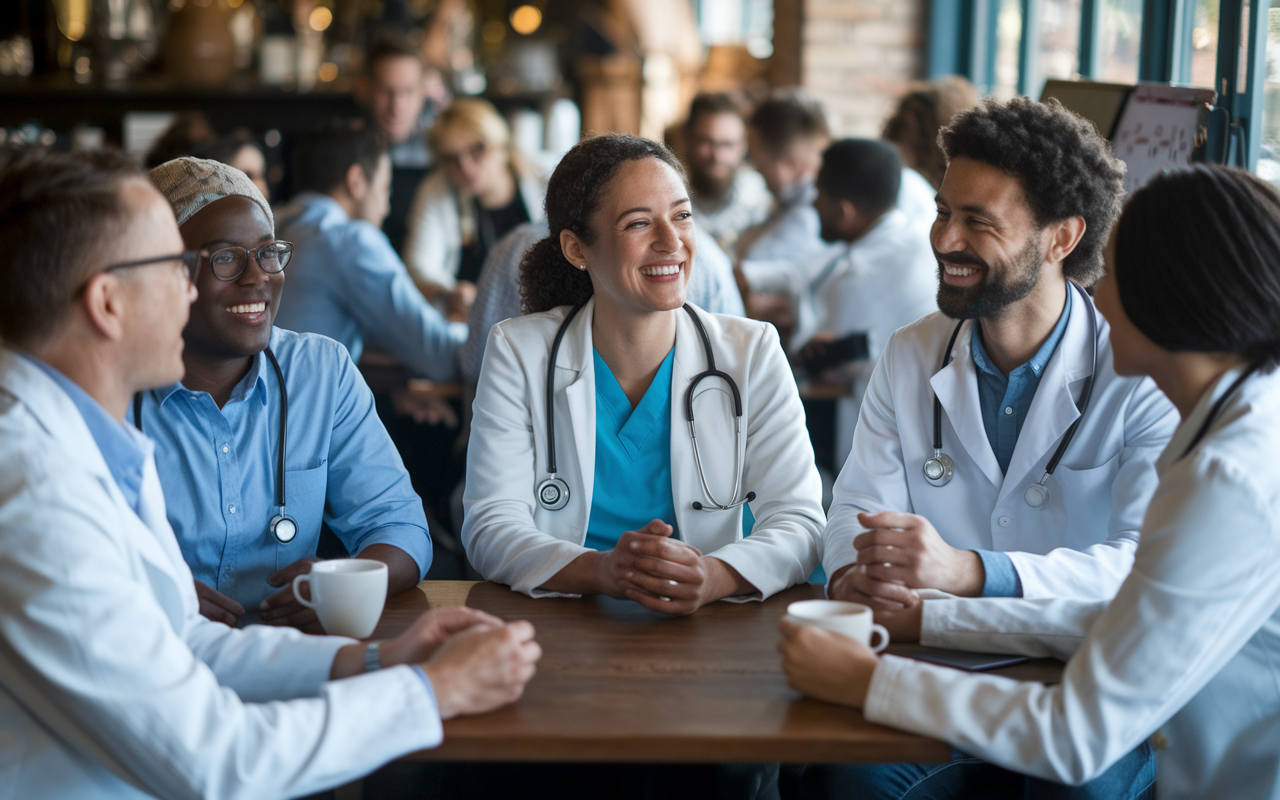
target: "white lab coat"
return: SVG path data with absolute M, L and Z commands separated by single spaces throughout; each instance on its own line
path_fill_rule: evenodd
M 1280 557 L 1280 430 L 1280 376 L 1255 374 L 1228 403 L 1196 451 L 1180 459 L 1213 404 L 1239 373 L 1231 372 L 1212 388 L 1180 427 L 1156 465 L 1161 481 L 1148 509 L 1132 572 L 1110 604 L 1065 600 L 965 599 L 927 601 L 924 606 L 922 642 L 928 645 L 1070 659 L 1060 684 L 1050 686 L 940 668 L 904 659 L 884 656 L 870 685 L 865 712 L 868 720 L 946 739 L 964 751 L 1009 768 L 1076 784 L 1097 776 L 1158 729 L 1158 796 L 1163 800 L 1190 798 L 1249 800 L 1280 797 L 1280 580 L 1275 579 Z
M 435 283 L 451 289 L 455 286 L 462 253 L 462 219 L 464 214 L 472 216 L 472 208 L 464 207 L 456 190 L 443 169 L 438 169 L 425 179 L 418 188 L 407 221 L 408 229 L 404 247 L 404 261 L 416 281 Z M 518 177 L 517 188 L 531 222 L 538 223 L 545 219 L 544 201 L 546 182 L 540 175 L 526 174 Z
M 1110 598 L 1129 572 L 1144 512 L 1157 482 L 1153 464 L 1177 425 L 1177 412 L 1150 379 L 1123 378 L 1114 373 L 1106 320 L 1074 290 L 1071 315 L 1062 338 L 1045 369 L 1023 425 L 1006 474 L 1002 474 L 982 422 L 976 371 L 969 344 L 976 321 L 963 324 L 949 366 L 938 369 L 956 322 L 938 311 L 896 332 L 875 367 L 862 404 L 851 453 L 836 482 L 825 542 L 824 566 L 829 574 L 857 559 L 852 539 L 865 530 L 857 521 L 858 512 L 900 511 L 924 515 L 952 547 L 1007 552 L 1028 598 L 1059 597 L 1095 600 Z M 1051 496 L 1044 508 L 1032 508 L 1023 500 L 1026 487 L 1038 481 L 1069 426 L 1080 416 L 1076 404 L 1090 370 L 1092 346 L 1087 312 L 1096 319 L 1097 365 L 1090 405 L 1067 451 L 1046 484 Z M 926 483 L 922 463 L 933 454 L 933 403 L 935 392 L 942 405 L 943 451 L 955 461 L 954 479 L 942 488 Z
M 333 655 L 351 639 L 307 636 L 293 630 L 260 626 L 239 630 L 200 617 L 193 581 L 169 525 L 153 458 L 146 458 L 138 515 L 125 501 L 78 410 L 57 384 L 35 366 L 0 348 L 0 554 L 0 796 L 7 798 L 281 798 L 308 794 L 349 781 L 404 753 L 439 744 L 442 730 L 431 694 L 408 666 L 329 683 Z M 128 431 L 149 449 L 150 440 Z
M 794 351 L 809 343 L 817 332 L 826 331 L 838 338 L 864 331 L 868 336 L 869 359 L 847 365 L 847 376 L 851 381 L 851 396 L 837 401 L 835 457 L 841 465 L 848 457 L 862 399 L 876 360 L 895 330 L 936 310 L 937 264 L 926 232 L 900 208 L 885 213 L 861 238 L 847 245 L 845 252 L 829 265 L 829 271 L 819 276 L 801 297 L 796 331 L 792 340 Z
M 551 594 L 537 589 L 583 552 L 592 499 L 596 431 L 595 382 L 591 328 L 595 300 L 583 307 L 566 332 L 556 360 L 555 427 L 557 474 L 571 489 L 567 507 L 551 512 L 536 503 L 535 488 L 547 478 L 546 375 L 552 340 L 570 307 L 508 320 L 491 329 L 476 396 L 467 462 L 462 538 L 470 561 L 484 577 L 536 597 Z M 672 373 L 671 470 L 677 528 L 683 541 L 735 568 L 764 598 L 806 579 L 819 560 L 823 515 L 820 483 L 798 393 L 774 329 L 766 323 L 696 310 L 709 335 L 717 369 L 732 375 L 740 388 L 742 407 L 742 495 L 755 491 L 753 535 L 741 538 L 742 509 L 694 511 L 692 502 L 707 503 L 695 465 L 683 398 L 692 378 L 707 369 L 706 354 L 694 325 L 684 310 L 676 310 L 677 329 Z M 729 390 L 724 381 L 709 379 L 700 382 L 693 402 L 699 446 L 710 490 L 720 502 L 728 501 L 734 485 L 734 414 Z

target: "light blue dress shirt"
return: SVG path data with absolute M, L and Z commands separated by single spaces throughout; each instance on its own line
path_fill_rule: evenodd
M 607 364 L 593 348 L 596 400 L 596 449 L 592 500 L 585 546 L 597 550 L 611 550 L 623 533 L 642 528 L 656 518 L 675 526 L 676 520 L 671 481 L 670 439 L 671 435 L 671 380 L 674 348 L 667 355 L 641 400 L 634 408 Z
M 358 362 L 366 342 L 393 355 L 411 372 L 439 382 L 454 379 L 456 349 L 466 339 L 467 329 L 464 323 L 450 324 L 422 295 L 384 233 L 366 221 L 351 219 L 336 201 L 325 195 L 305 192 L 277 214 L 279 237 L 295 244 L 275 324 L 290 331 L 319 333 L 341 342 Z
M 135 513 L 139 511 L 140 491 L 147 454 L 124 425 L 109 414 L 97 401 L 61 372 L 35 356 L 15 351 L 18 355 L 36 366 L 51 378 L 68 396 L 83 418 L 100 451 L 103 458 L 118 487 Z
M 1066 303 L 1059 320 L 1047 339 L 1029 361 L 1011 371 L 1008 378 L 992 363 L 983 345 L 980 325 L 975 328 L 971 349 L 977 372 L 980 406 L 986 434 L 1003 473 L 1007 471 L 1016 443 L 1044 370 L 1064 335 L 1071 312 L 1073 291 L 1068 287 Z M 1016 597 L 1022 594 L 1021 584 L 1011 560 L 1004 552 L 976 550 L 982 560 L 986 574 L 983 597 Z
M 422 577 L 431 565 L 432 549 L 423 508 L 396 450 L 375 411 L 372 394 L 344 348 L 332 339 L 276 329 L 272 332 L 271 347 L 285 376 L 289 406 L 286 457 L 286 512 L 299 524 L 296 539 L 282 545 L 269 533 L 268 524 L 277 511 L 275 503 L 281 392 L 275 372 L 261 352 L 221 410 L 208 393 L 191 391 L 179 384 L 143 393 L 142 430 L 157 443 L 155 456 L 172 528 L 195 578 L 240 602 L 250 614 L 276 589 L 266 582 L 270 574 L 316 552 L 321 523 L 325 521 L 353 555 L 375 543 L 391 544 L 412 556 Z

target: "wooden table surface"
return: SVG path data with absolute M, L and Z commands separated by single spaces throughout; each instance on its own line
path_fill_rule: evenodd
M 858 711 L 801 697 L 787 685 L 776 648 L 778 621 L 789 602 L 821 596 L 820 586 L 796 586 L 764 602 L 744 604 L 714 603 L 687 617 L 669 618 L 630 602 L 601 597 L 530 599 L 498 584 L 432 580 L 389 601 L 374 638 L 394 637 L 425 609 L 461 605 L 479 608 L 507 620 L 526 619 L 534 623 L 544 655 L 522 699 L 514 705 L 482 716 L 456 718 L 444 723 L 445 741 L 439 748 L 415 754 L 413 758 L 461 761 L 731 762 L 939 762 L 950 757 L 947 744 L 866 722 Z

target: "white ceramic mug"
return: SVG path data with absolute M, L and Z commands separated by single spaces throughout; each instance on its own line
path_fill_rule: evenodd
M 828 600 L 810 600 L 791 603 L 787 609 L 787 615 L 794 623 L 814 625 L 853 638 L 877 653 L 883 651 L 889 643 L 889 632 L 882 626 L 873 622 L 873 611 L 867 606 L 851 602 Z M 880 640 L 876 646 L 871 645 L 872 632 L 879 634 Z
M 296 576 L 292 585 L 293 592 L 299 603 L 315 610 L 322 626 L 327 634 L 363 638 L 370 636 L 378 623 L 385 603 L 388 581 L 388 569 L 384 562 L 366 559 L 336 559 L 313 563 L 310 573 Z M 299 590 L 302 582 L 310 583 L 311 600 L 305 599 Z

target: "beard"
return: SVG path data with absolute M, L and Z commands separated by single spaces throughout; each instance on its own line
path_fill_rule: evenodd
M 700 202 L 712 205 L 718 205 L 724 200 L 732 187 L 738 170 L 731 170 L 723 177 L 708 173 L 692 165 L 689 172 L 690 184 L 695 196 Z
M 997 264 L 999 273 L 993 273 L 988 263 L 977 256 L 962 252 L 950 253 L 944 256 L 934 252 L 939 264 L 939 286 L 936 299 L 938 307 L 947 316 L 958 320 L 996 317 L 1006 308 L 1029 295 L 1037 286 L 1041 276 L 1040 263 L 1043 257 L 1041 246 L 1042 237 L 1037 232 L 1010 261 Z M 976 267 L 982 271 L 982 279 L 973 286 L 964 287 L 951 286 L 945 282 L 944 265 Z

